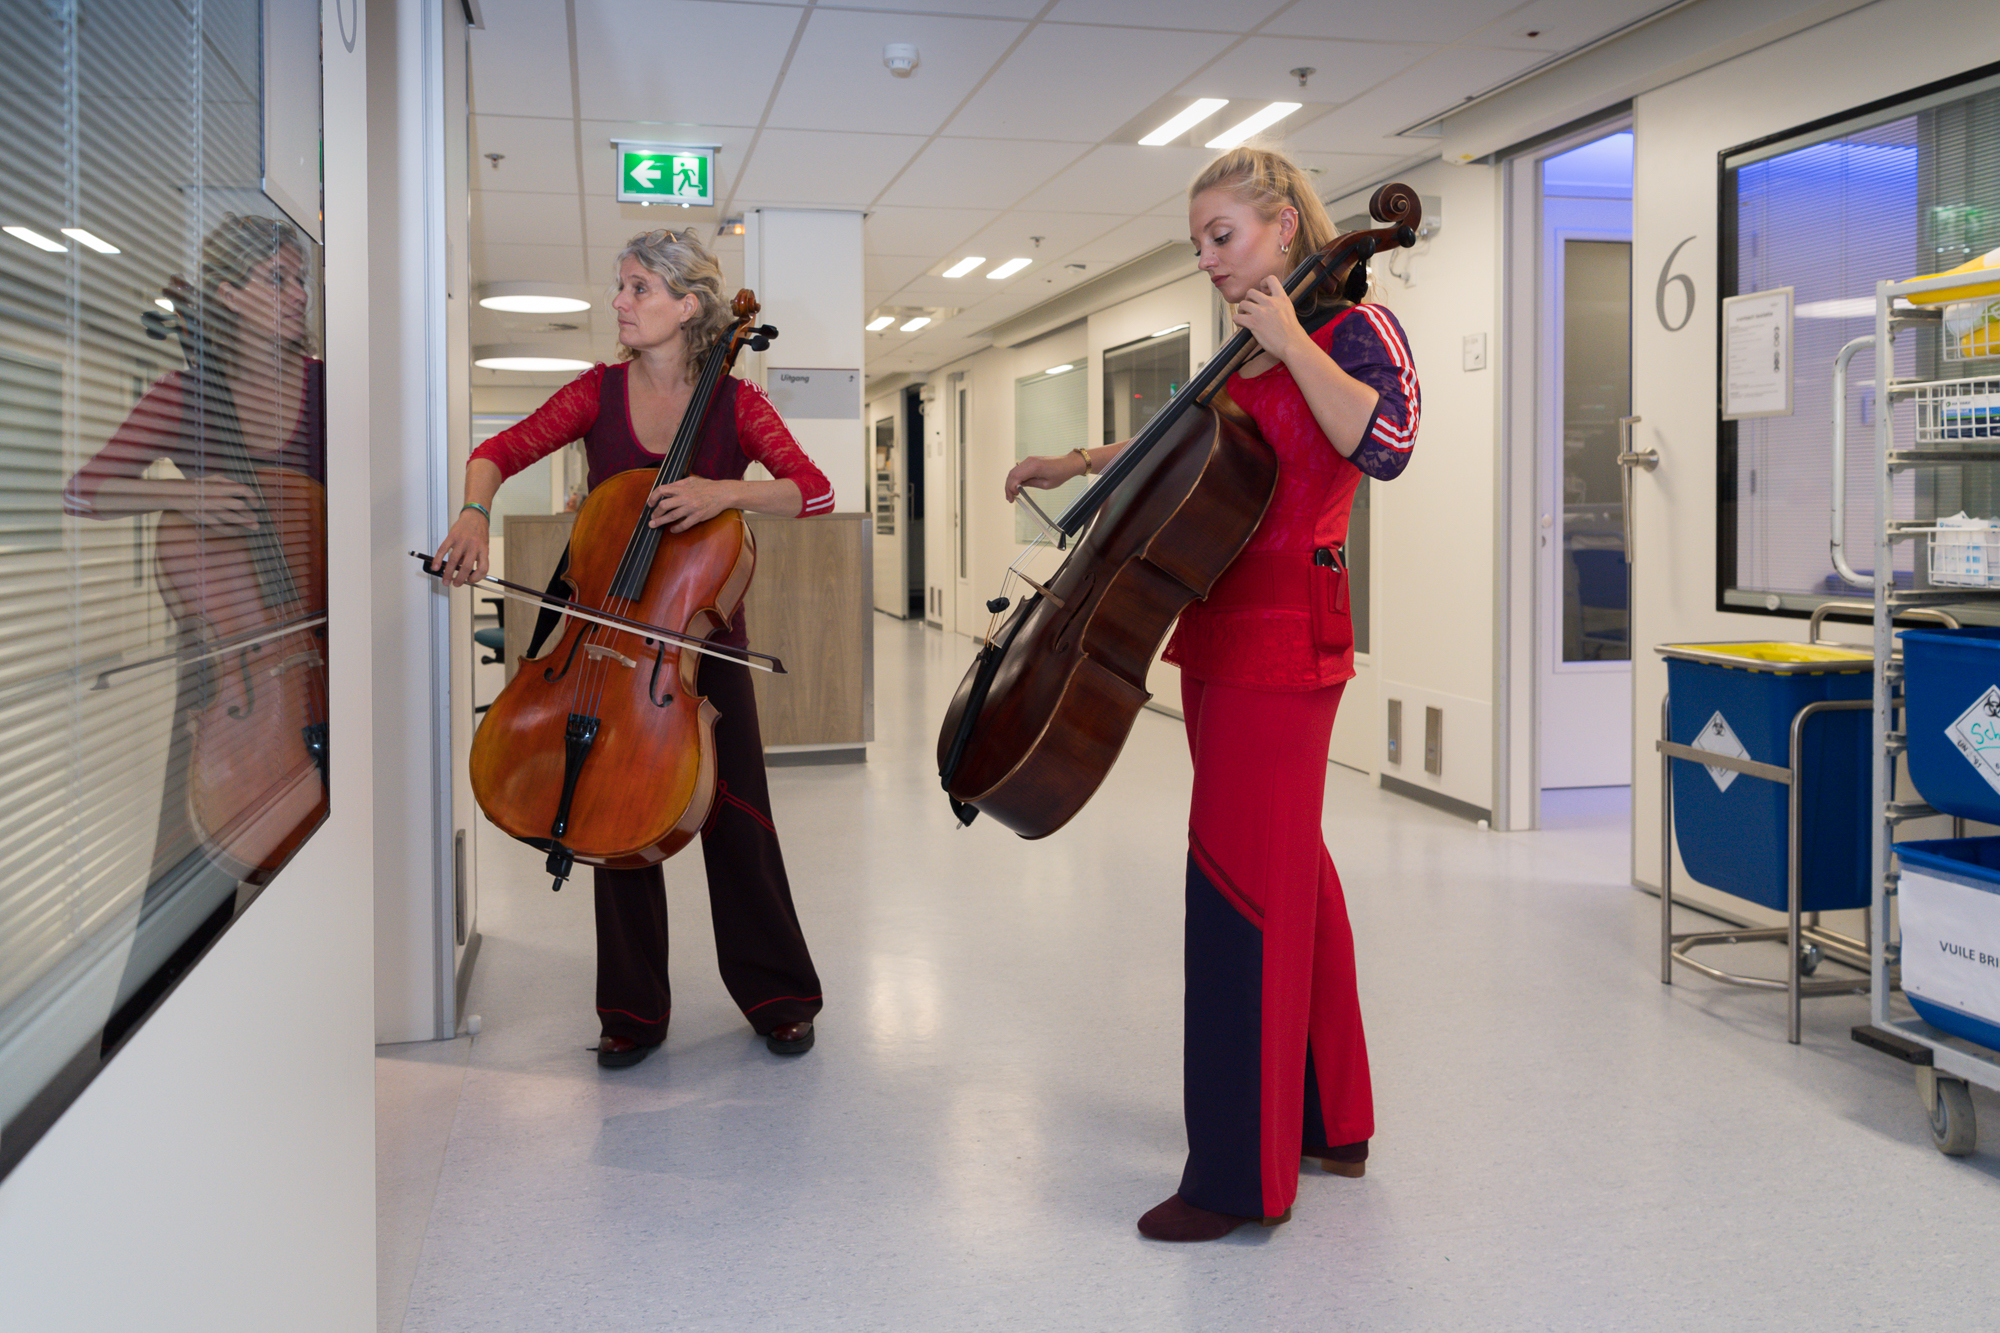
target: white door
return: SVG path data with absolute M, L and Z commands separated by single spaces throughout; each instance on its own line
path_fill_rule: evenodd
M 1537 664 L 1539 788 L 1627 786 L 1631 779 L 1630 582 L 1618 422 L 1631 412 L 1631 130 L 1621 129 L 1551 147 L 1538 160 L 1538 329 L 1535 364 L 1537 474 L 1535 635 Z
M 900 398 L 891 399 L 891 411 L 873 422 L 870 446 L 874 530 L 872 556 L 875 609 L 904 619 L 908 612 L 903 491 L 904 461 L 902 457 L 899 421 Z

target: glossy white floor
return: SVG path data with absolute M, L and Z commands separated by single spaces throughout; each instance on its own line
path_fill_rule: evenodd
M 1906 1070 L 1848 1039 L 1866 1004 L 1840 998 L 1812 1004 L 1803 1045 L 1785 1044 L 1779 999 L 1684 977 L 1670 989 L 1657 982 L 1656 900 L 1628 887 L 1624 794 L 1571 796 L 1537 834 L 1493 835 L 1333 769 L 1324 819 L 1356 925 L 1380 1119 L 1367 1177 L 1356 1182 L 1305 1171 L 1293 1222 L 1191 1247 L 1142 1241 L 1134 1219 L 1173 1190 L 1181 1164 L 1179 970 L 1186 756 L 1177 723 L 1148 712 L 1107 786 L 1070 829 L 1028 844 L 986 822 L 955 832 L 932 771 L 935 722 L 970 653 L 966 641 L 879 619 L 875 742 L 865 766 L 773 770 L 774 800 L 799 903 L 828 994 L 816 1049 L 800 1059 L 771 1056 L 736 1014 L 716 979 L 696 856 L 670 865 L 677 1007 L 667 1048 L 633 1070 L 601 1072 L 591 1058 L 591 922 L 587 893 L 550 894 L 533 854 L 496 838 L 482 844 L 484 947 L 471 993 L 481 1036 L 380 1054 L 381 1328 L 391 1331 L 627 1330 L 1727 1329 L 1979 1326 L 2000 1290 L 2000 1158 L 1939 1156 Z M 1978 1111 L 2000 1136 L 2000 1103 L 1978 1091 Z

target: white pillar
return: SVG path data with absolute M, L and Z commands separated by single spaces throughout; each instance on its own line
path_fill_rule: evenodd
M 793 435 L 834 486 L 836 511 L 861 512 L 868 508 L 866 458 L 861 420 L 865 301 L 861 213 L 852 211 L 767 209 L 748 212 L 745 218 L 744 281 L 763 305 L 759 322 L 774 325 L 781 335 L 768 352 L 740 356 L 736 374 L 762 384 L 774 397 Z M 834 401 L 816 374 L 811 412 L 838 412 L 824 417 L 788 408 L 786 386 L 771 382 L 771 372 L 786 367 L 853 374 L 852 389 Z

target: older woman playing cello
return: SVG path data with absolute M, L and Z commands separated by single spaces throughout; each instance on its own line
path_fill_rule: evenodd
M 615 300 L 623 362 L 592 367 L 530 416 L 477 448 L 468 463 L 464 506 L 436 556 L 449 583 L 473 582 L 487 573 L 490 503 L 504 478 L 576 439 L 585 441 L 592 487 L 616 473 L 658 466 L 682 423 L 704 355 L 730 324 L 718 262 L 693 233 L 659 230 L 633 237 L 619 257 Z M 718 958 L 725 986 L 754 1029 L 778 1054 L 803 1054 L 814 1042 L 813 1020 L 821 1007 L 820 985 L 793 904 L 770 806 L 753 690 L 745 665 L 703 656 L 698 688 L 717 708 L 715 811 L 701 832 Z M 796 517 L 831 511 L 832 487 L 792 438 L 769 399 L 754 385 L 725 376 L 704 421 L 691 475 L 653 490 L 654 526 L 680 533 L 731 508 Z M 608 1068 L 634 1066 L 664 1041 L 670 1015 L 664 878 L 657 865 L 641 870 L 594 869 L 598 955 L 596 1003 L 601 1029 L 597 1063 Z M 748 643 L 740 614 L 715 643 L 740 647 Z M 751 461 L 765 465 L 774 480 L 744 479 Z

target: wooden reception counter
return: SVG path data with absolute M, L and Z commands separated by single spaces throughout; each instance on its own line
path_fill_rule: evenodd
M 753 672 L 764 745 L 796 753 L 799 759 L 863 759 L 862 746 L 873 739 L 871 523 L 867 513 L 840 513 L 811 519 L 789 519 L 753 514 L 748 517 L 757 548 L 757 572 L 745 602 L 746 623 L 753 648 L 780 657 L 789 670 L 784 676 Z M 511 582 L 545 587 L 568 538 L 573 514 L 507 515 L 504 524 L 505 575 Z M 510 678 L 532 634 L 533 609 L 515 602 L 506 615 L 506 664 Z

